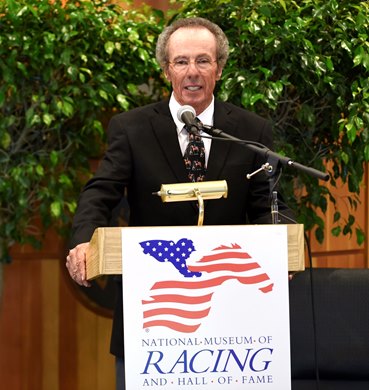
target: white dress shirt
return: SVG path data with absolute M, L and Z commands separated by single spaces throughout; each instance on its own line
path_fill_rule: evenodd
M 178 139 L 181 150 L 183 155 L 189 142 L 188 137 L 188 132 L 184 128 L 184 124 L 177 118 L 177 114 L 178 110 L 182 107 L 176 100 L 173 94 L 172 94 L 169 102 L 169 106 L 172 117 L 176 125 L 177 129 Z M 213 126 L 214 106 L 214 95 L 212 101 L 210 104 L 204 111 L 197 116 L 202 123 L 206 125 Z M 204 145 L 205 149 L 205 162 L 207 167 L 208 162 L 211 144 L 211 138 L 203 138 Z M 208 135 L 201 131 L 200 134 Z

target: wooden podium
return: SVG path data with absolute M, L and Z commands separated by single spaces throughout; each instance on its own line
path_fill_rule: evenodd
M 92 236 L 87 254 L 87 260 L 86 264 L 87 272 L 87 279 L 91 280 L 103 275 L 117 275 L 122 274 L 122 254 L 121 229 L 137 229 L 134 227 L 106 227 L 104 228 L 97 228 Z M 305 270 L 304 247 L 304 230 L 302 224 L 287 224 L 288 248 L 288 268 L 289 272 L 296 272 Z M 149 227 L 146 229 L 153 229 Z

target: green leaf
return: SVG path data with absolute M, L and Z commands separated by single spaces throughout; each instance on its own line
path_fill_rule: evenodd
M 355 138 L 356 138 L 357 132 L 356 126 L 352 123 L 347 123 L 346 126 L 346 130 L 348 138 L 350 142 L 350 143 L 354 142 Z
M 6 150 L 10 147 L 12 141 L 11 137 L 9 133 L 5 131 L 1 136 L 1 140 L 0 144 L 1 148 L 2 148 Z
M 355 229 L 356 233 L 357 241 L 358 245 L 362 245 L 365 241 L 365 234 L 363 230 L 359 228 L 357 228 Z
M 109 62 L 111 63 L 105 63 L 104 66 L 105 70 L 109 71 L 110 70 L 113 68 L 114 68 L 115 64 L 114 62 Z
M 68 187 L 72 187 L 72 182 L 70 178 L 70 177 L 65 174 L 61 174 L 59 177 L 59 183 L 63 184 Z
M 67 73 L 71 76 L 72 80 L 76 80 L 78 74 L 78 70 L 76 66 L 74 65 L 70 65 L 67 69 Z
M 346 164 L 350 163 L 349 162 L 349 156 L 346 152 L 342 151 L 338 154 L 340 154 L 340 157 L 342 161 Z
M 67 203 L 67 207 L 70 212 L 70 213 L 74 214 L 76 210 L 77 206 L 77 202 L 73 201 L 75 202 L 71 201 L 73 202 L 69 202 Z
M 108 95 L 105 90 L 100 89 L 98 92 L 101 97 L 105 100 L 108 101 L 109 99 Z
M 128 84 L 127 85 L 127 89 L 130 94 L 135 95 L 138 93 L 138 89 L 137 85 L 130 83 Z
M 333 228 L 332 227 L 331 232 L 333 236 L 338 237 L 341 233 L 342 230 L 340 226 L 338 226 Z
M 59 218 L 61 216 L 61 212 L 62 208 L 61 203 L 59 201 L 55 201 L 51 203 L 50 208 L 51 215 L 55 218 Z
M 357 49 L 356 52 L 357 53 L 353 59 L 354 65 L 355 66 L 357 66 L 361 64 L 363 60 L 363 51 L 361 46 L 358 51 Z
M 22 73 L 24 77 L 28 77 L 29 75 L 26 67 L 25 64 L 17 61 L 17 67 Z
M 103 136 L 104 132 L 103 126 L 101 122 L 97 120 L 94 120 L 93 123 L 93 127 L 98 133 L 99 134 L 102 136 Z
M 328 70 L 332 72 L 334 69 L 333 61 L 332 61 L 331 57 L 326 57 L 325 63 Z
M 341 213 L 338 211 L 337 210 L 334 214 L 333 222 L 338 222 L 341 216 Z
M 351 224 L 348 224 L 344 225 L 343 230 L 343 234 L 345 235 L 349 235 L 347 234 L 351 235 L 352 233 Z
M 35 168 L 36 173 L 40 176 L 44 176 L 44 168 L 39 164 L 37 164 Z
M 86 73 L 91 77 L 92 77 L 92 73 L 91 69 L 83 67 L 82 66 L 79 70 L 82 72 Z
M 256 95 L 252 95 L 249 100 L 249 103 L 252 107 L 257 101 L 262 100 L 264 99 L 264 95 L 262 94 L 254 94 Z
M 318 227 L 319 228 L 316 228 L 315 232 L 315 236 L 318 242 L 321 243 L 323 242 L 324 238 L 324 232 L 322 228 Z
M 61 104 L 62 111 L 65 116 L 70 117 L 73 115 L 74 111 L 74 106 L 73 108 L 72 100 L 68 98 L 64 98 L 66 99 L 62 101 Z
M 125 95 L 121 94 L 118 94 L 116 98 L 120 105 L 123 110 L 128 110 L 129 106 L 129 104 Z
M 278 0 L 280 4 L 283 8 L 286 13 L 287 11 L 287 9 L 286 4 L 284 0 Z
M 148 52 L 145 50 L 140 48 L 138 49 L 139 57 L 140 59 L 145 62 L 148 62 L 149 58 Z
M 84 74 L 80 72 L 79 74 L 79 78 L 82 83 L 85 83 L 86 82 L 86 78 Z
M 127 31 L 129 33 L 128 38 L 130 41 L 134 43 L 134 42 L 139 40 L 139 33 L 138 35 L 137 31 L 133 30 L 132 28 L 128 28 Z
M 340 43 L 342 48 L 344 49 L 351 54 L 350 44 L 346 41 L 341 41 Z
M 52 166 L 55 167 L 58 163 L 59 158 L 58 157 L 58 153 L 54 150 L 53 149 L 50 153 L 50 157 L 49 155 L 50 161 Z
M 113 42 L 109 41 L 107 42 L 105 42 L 104 47 L 105 51 L 110 55 L 114 52 L 115 46 Z
M 43 114 L 42 118 L 44 123 L 48 126 L 50 126 L 54 119 L 55 119 L 54 116 L 47 113 Z

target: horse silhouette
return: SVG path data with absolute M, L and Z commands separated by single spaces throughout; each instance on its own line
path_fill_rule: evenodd
M 190 279 L 180 280 L 165 280 L 154 283 L 150 290 L 150 299 L 142 300 L 144 311 L 144 320 L 143 327 L 164 326 L 183 333 L 193 333 L 199 328 L 203 319 L 208 316 L 211 308 L 211 299 L 218 286 L 229 280 L 235 280 L 245 285 L 256 285 L 262 293 L 270 293 L 274 287 L 269 277 L 255 260 L 236 243 L 229 246 L 222 245 L 215 248 L 191 265 L 187 266 L 186 261 L 195 249 L 192 241 L 184 238 L 175 243 L 171 241 L 155 240 L 140 243 L 145 254 L 149 254 L 161 262 L 170 262 L 184 276 Z

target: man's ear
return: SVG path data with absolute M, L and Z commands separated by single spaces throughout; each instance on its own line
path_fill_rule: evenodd
M 216 78 L 217 81 L 220 80 L 222 73 L 223 68 L 222 70 L 222 68 L 218 67 Z
M 170 82 L 171 82 L 171 78 L 170 73 L 168 67 L 166 67 L 163 71 L 165 78 Z

